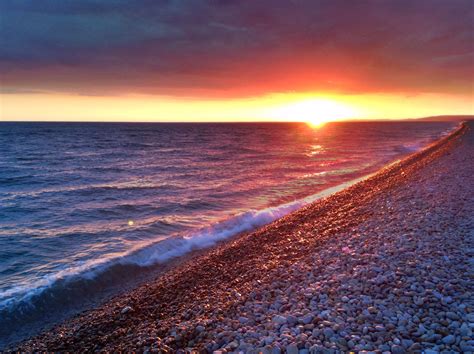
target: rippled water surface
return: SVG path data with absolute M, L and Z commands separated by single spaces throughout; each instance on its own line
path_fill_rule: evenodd
M 119 264 L 123 267 L 133 266 L 135 270 L 165 261 L 193 249 L 208 246 L 235 233 L 252 229 L 287 213 L 307 202 L 304 198 L 328 188 L 373 172 L 383 165 L 419 149 L 453 128 L 453 123 L 409 123 L 332 123 L 317 129 L 304 124 L 160 124 L 0 123 L 0 310 L 13 312 L 41 298 L 45 291 L 60 285 L 65 288 L 76 279 L 98 279 Z M 80 286 L 88 287 L 85 280 Z

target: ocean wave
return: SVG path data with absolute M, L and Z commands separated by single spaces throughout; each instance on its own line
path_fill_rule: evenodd
M 421 150 L 425 147 L 437 140 L 448 135 L 454 131 L 459 128 L 460 124 L 456 124 L 440 133 L 434 134 L 427 138 L 421 139 L 408 143 L 401 145 L 396 146 L 394 149 L 395 151 L 403 154 L 417 152 Z
M 36 303 L 41 302 L 40 297 L 47 292 L 50 297 L 55 287 L 60 288 L 62 293 L 69 287 L 77 292 L 77 283 L 83 283 L 88 281 L 101 282 L 101 276 L 110 277 L 110 269 L 117 267 L 150 267 L 157 264 L 165 263 L 174 258 L 182 256 L 192 251 L 208 248 L 215 245 L 219 242 L 240 233 L 247 232 L 272 222 L 306 205 L 343 189 L 368 177 L 364 176 L 327 189 L 299 200 L 260 210 L 250 210 L 227 219 L 187 235 L 176 236 L 153 242 L 143 243 L 127 253 L 119 255 L 115 254 L 99 260 L 91 260 L 49 275 L 31 284 L 13 287 L 0 292 L 0 313 L 13 312 L 18 309 L 34 307 Z
M 429 143 L 426 141 L 417 141 L 415 142 L 401 145 L 394 147 L 394 152 L 403 154 L 416 152 L 420 150 Z
M 164 183 L 153 183 L 145 182 L 143 183 L 134 181 L 132 182 L 126 182 L 110 184 L 79 185 L 56 188 L 45 188 L 40 190 L 5 192 L 9 199 L 14 199 L 22 197 L 37 197 L 43 194 L 52 194 L 75 193 L 83 195 L 89 195 L 102 192 L 115 191 L 153 190 L 164 189 L 171 189 L 175 190 L 185 188 L 176 184 Z M 1 179 L 0 182 L 4 182 Z

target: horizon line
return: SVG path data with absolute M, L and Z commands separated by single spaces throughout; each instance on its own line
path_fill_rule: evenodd
M 160 120 L 93 120 L 36 120 L 32 119 L 10 120 L 0 120 L 0 123 L 131 123 L 144 124 L 148 123 L 167 124 L 198 124 L 205 123 L 203 124 L 216 123 L 220 124 L 237 123 L 285 123 L 309 123 L 308 121 L 302 120 L 224 120 L 220 121 L 212 120 L 207 121 L 203 120 L 198 121 L 176 120 L 172 121 Z M 459 119 L 474 119 L 474 115 L 466 114 L 454 115 L 444 114 L 442 115 L 413 117 L 405 118 L 353 118 L 329 120 L 324 124 L 338 122 L 359 122 L 402 121 L 425 120 L 434 119 L 432 120 L 440 119 L 442 122 L 444 117 L 447 121 Z

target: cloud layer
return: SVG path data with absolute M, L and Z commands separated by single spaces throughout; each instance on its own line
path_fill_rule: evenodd
M 318 91 L 343 93 L 396 92 L 411 94 L 422 92 L 471 93 L 474 74 L 473 2 L 469 0 L 396 0 L 391 1 L 307 0 L 250 0 L 136 1 L 114 0 L 56 0 L 28 1 L 5 0 L 0 3 L 0 68 L 3 92 L 62 92 L 99 95 L 131 93 L 150 93 L 206 97 L 231 97 L 254 96 L 273 92 L 304 91 Z

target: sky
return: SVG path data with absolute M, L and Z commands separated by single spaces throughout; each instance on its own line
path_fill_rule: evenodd
M 149 121 L 330 120 L 348 118 L 402 118 L 446 114 L 474 114 L 474 0 L 267 0 L 99 0 L 1 0 L 0 6 L 0 120 L 58 120 Z

